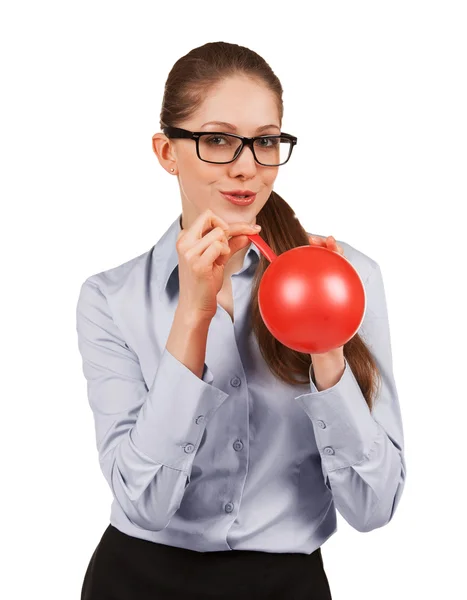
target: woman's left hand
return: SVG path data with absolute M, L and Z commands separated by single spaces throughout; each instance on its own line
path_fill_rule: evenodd
M 319 236 L 314 236 L 310 235 L 309 237 L 310 245 L 322 246 L 332 251 L 334 251 L 344 256 L 344 251 L 342 247 L 338 244 L 333 236 L 329 236 L 325 239 Z

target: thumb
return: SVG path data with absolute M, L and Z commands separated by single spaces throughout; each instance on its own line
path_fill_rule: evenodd
M 228 244 L 230 248 L 230 253 L 226 254 L 221 254 L 215 261 L 217 265 L 224 266 L 228 262 L 233 255 L 241 249 L 249 245 L 250 241 L 246 234 L 232 236 L 228 241 Z
M 232 237 L 228 242 L 230 249 L 231 247 L 231 253 L 227 256 L 231 257 L 237 252 L 242 249 L 249 245 L 251 241 L 250 240 L 247 235 L 241 234 L 243 235 L 237 235 Z

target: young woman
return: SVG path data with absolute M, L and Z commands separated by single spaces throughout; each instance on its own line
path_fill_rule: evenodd
M 357 531 L 369 531 L 389 523 L 401 498 L 406 473 L 400 408 L 393 374 L 387 308 L 379 264 L 349 244 L 320 236 L 316 241 L 304 229 L 287 203 L 272 188 L 280 167 L 288 161 L 298 138 L 281 131 L 283 112 L 281 83 L 266 62 L 250 49 L 219 41 L 194 49 L 176 62 L 167 79 L 161 114 L 161 132 L 153 135 L 153 148 L 162 167 L 179 180 L 182 212 L 150 251 L 110 270 L 92 275 L 82 284 L 77 307 L 77 333 L 95 426 L 100 466 L 113 494 L 110 521 L 91 557 L 82 585 L 82 600 L 231 599 L 322 600 L 332 598 L 321 554 L 321 546 L 336 530 L 336 509 Z M 319 243 L 345 255 L 361 275 L 367 298 L 365 318 L 357 334 L 344 346 L 320 355 L 303 354 L 285 347 L 272 336 L 262 321 L 257 302 L 258 287 L 268 263 L 248 237 L 258 222 L 261 235 L 277 254 L 308 243 Z

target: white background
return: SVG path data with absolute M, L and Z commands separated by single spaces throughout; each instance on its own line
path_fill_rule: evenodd
M 379 262 L 383 274 L 390 320 L 394 367 L 404 425 L 408 482 L 392 523 L 366 534 L 354 531 L 338 513 L 338 531 L 322 546 L 323 558 L 334 600 L 466 598 L 465 565 L 466 510 L 465 479 L 466 357 L 465 228 L 467 144 L 466 29 L 465 3 L 448 1 L 337 2 L 213 2 L 179 3 L 82 1 L 78 2 L 4 2 L 0 14 L 1 86 L 1 152 L 2 336 L 1 535 L 4 554 L 0 595 L 7 600 L 33 598 L 78 599 L 87 563 L 109 520 L 111 493 L 99 469 L 92 417 L 76 339 L 75 308 L 81 283 L 92 274 L 120 264 L 152 248 L 182 209 L 177 179 L 162 169 L 151 149 L 151 136 L 157 131 L 164 84 L 173 63 L 192 48 L 210 41 L 227 41 L 251 47 L 268 61 L 284 85 L 284 130 L 299 137 L 291 161 L 282 168 L 274 187 L 292 206 L 306 230 L 346 241 Z

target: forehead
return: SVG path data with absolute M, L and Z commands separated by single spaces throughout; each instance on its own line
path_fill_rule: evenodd
M 268 89 L 264 84 L 250 79 L 237 77 L 225 80 L 209 89 L 191 124 L 200 126 L 209 121 L 219 121 L 229 123 L 244 131 L 255 132 L 258 127 L 273 123 L 280 128 L 279 111 L 275 94 Z M 207 125 L 206 129 L 215 129 L 217 125 Z M 235 131 L 234 127 L 227 129 Z

